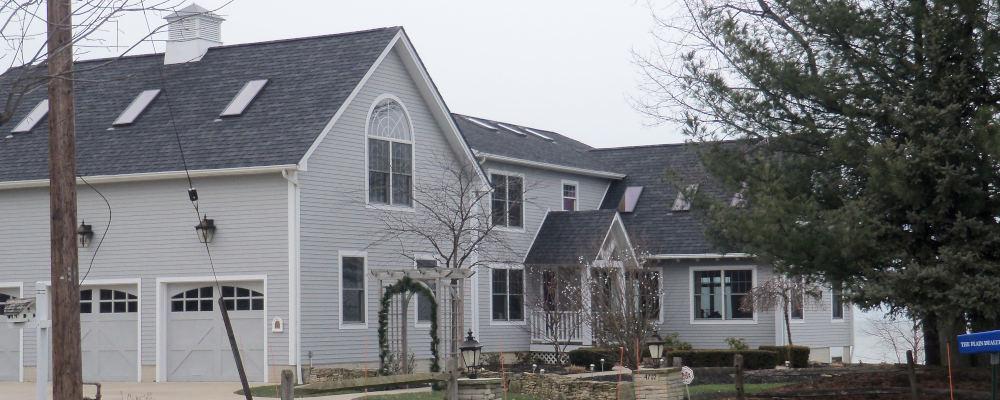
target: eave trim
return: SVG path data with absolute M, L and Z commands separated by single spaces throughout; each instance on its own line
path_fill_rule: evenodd
M 83 177 L 87 182 L 92 184 L 163 180 L 184 178 L 189 174 L 184 171 L 167 171 L 159 172 L 113 175 L 100 175 Z M 215 169 L 203 170 L 195 170 L 188 172 L 192 178 L 262 174 L 273 173 L 290 170 L 295 171 L 299 169 L 296 164 L 282 165 Z M 26 188 L 45 187 L 49 186 L 49 179 L 0 182 L 0 190 Z M 77 185 L 84 184 L 83 179 L 77 178 Z
M 477 151 L 475 155 L 489 160 L 517 165 L 526 166 L 555 171 L 572 173 L 580 175 L 596 177 L 601 178 L 618 180 L 622 179 L 627 175 L 618 173 L 603 171 L 586 169 L 553 164 L 522 159 Z

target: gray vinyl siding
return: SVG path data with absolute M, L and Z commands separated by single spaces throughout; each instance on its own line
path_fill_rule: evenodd
M 378 366 L 377 312 L 379 303 L 377 281 L 369 275 L 367 287 L 367 329 L 340 329 L 339 251 L 366 252 L 368 269 L 412 269 L 415 263 L 405 255 L 431 251 L 419 241 L 379 243 L 378 239 L 384 225 L 377 219 L 378 211 L 366 205 L 366 147 L 365 125 L 369 110 L 377 97 L 384 94 L 396 95 L 408 112 L 414 132 L 414 186 L 418 187 L 443 171 L 441 163 L 455 161 L 456 157 L 398 54 L 391 51 L 359 92 L 309 159 L 307 171 L 299 172 L 301 220 L 301 250 L 302 358 L 312 351 L 314 365 L 353 363 L 362 364 L 367 361 L 373 368 Z M 430 356 L 427 328 L 410 329 L 411 348 L 418 360 L 426 360 Z M 407 317 L 409 326 L 413 326 L 414 299 Z M 401 216 L 416 215 L 408 211 L 393 211 Z
M 659 332 L 667 334 L 677 331 L 679 340 L 691 343 L 695 348 L 712 349 L 729 348 L 724 338 L 731 337 L 743 338 L 753 348 L 762 345 L 775 345 L 775 313 L 771 311 L 757 312 L 757 322 L 753 324 L 742 324 L 721 322 L 699 324 L 691 323 L 691 314 L 693 309 L 691 292 L 690 271 L 692 267 L 718 267 L 722 269 L 729 267 L 743 267 L 755 265 L 749 260 L 736 261 L 724 260 L 704 260 L 698 261 L 662 261 L 651 266 L 662 269 L 661 285 L 663 294 L 663 319 Z M 770 266 L 757 265 L 755 274 L 756 282 L 759 283 L 771 278 L 772 271 Z
M 595 210 L 599 208 L 608 186 L 609 180 L 579 175 L 495 162 L 483 163 L 483 169 L 488 173 L 506 173 L 523 175 L 525 180 L 524 230 L 503 231 L 507 237 L 511 246 L 521 259 L 526 255 L 548 210 L 561 211 L 563 206 L 562 187 L 563 180 L 576 181 L 578 185 L 578 210 Z M 502 339 L 504 351 L 528 351 L 531 339 L 527 330 L 522 326 L 503 323 L 493 325 L 491 310 L 492 299 L 491 272 L 484 268 L 485 274 L 481 274 L 478 280 L 481 309 L 479 319 L 481 342 L 486 352 L 499 352 L 499 344 Z M 524 290 L 537 290 L 537 286 L 528 283 Z M 524 318 L 529 317 L 527 310 Z M 509 134 L 502 131 L 497 134 Z
M 852 309 L 849 305 L 845 303 L 843 319 L 832 320 L 832 291 L 824 287 L 822 299 L 812 301 L 807 301 L 804 310 L 802 322 L 794 322 L 790 323 L 792 334 L 792 342 L 796 345 L 802 345 L 812 347 L 834 347 L 851 346 Z M 787 333 L 782 329 L 781 337 L 787 340 Z
M 141 279 L 141 365 L 154 366 L 156 354 L 156 278 L 183 277 L 213 277 L 213 272 L 204 247 L 193 228 L 198 219 L 187 197 L 187 181 L 179 179 L 93 185 L 111 202 L 112 224 L 90 270 L 87 281 L 103 279 Z M 220 276 L 267 274 L 268 320 L 278 315 L 288 322 L 288 272 L 287 183 L 278 173 L 266 175 L 254 175 L 193 179 L 201 198 L 200 210 L 214 220 L 218 228 L 211 247 L 216 273 Z M 26 296 L 34 296 L 36 282 L 49 280 L 49 259 L 48 188 L 0 190 L 0 226 L 17 228 L 17 233 L 8 235 L 0 243 L 0 280 L 24 282 Z M 78 216 L 93 226 L 95 237 L 90 247 L 80 250 L 81 278 L 87 270 L 108 224 L 108 208 L 94 190 L 82 185 L 78 189 Z M 27 329 L 25 333 L 24 359 L 27 366 L 36 366 L 35 329 Z M 288 344 L 286 333 L 269 333 L 268 339 L 278 359 L 286 359 Z

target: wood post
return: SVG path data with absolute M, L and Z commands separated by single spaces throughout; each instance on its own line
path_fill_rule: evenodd
M 281 400 L 294 400 L 294 374 L 289 370 L 283 370 L 281 374 Z
M 912 396 L 913 400 L 920 400 L 920 395 L 919 390 L 917 384 L 914 359 L 912 350 L 906 350 L 907 367 L 908 373 Z
M 47 0 L 47 44 L 48 97 L 50 205 L 51 253 L 51 276 L 52 332 L 53 400 L 78 400 L 83 397 L 82 374 L 79 276 L 76 222 L 77 217 L 76 168 L 72 27 L 72 8 L 70 0 Z
M 400 368 L 401 366 L 400 374 L 409 374 L 408 345 L 408 319 L 409 301 L 413 293 L 408 291 L 401 294 L 401 312 L 402 316 L 400 318 L 401 322 L 400 333 Z
M 447 366 L 448 370 L 451 374 L 448 386 L 447 399 L 450 400 L 458 400 L 458 378 L 459 374 L 458 369 L 458 363 L 456 358 L 449 357 L 447 362 Z
M 734 380 L 737 400 L 745 400 L 744 381 L 744 371 L 743 356 L 737 353 L 734 357 L 734 365 L 735 371 Z

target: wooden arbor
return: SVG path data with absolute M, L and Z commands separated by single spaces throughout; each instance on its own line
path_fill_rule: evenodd
M 405 373 L 409 371 L 408 346 L 408 313 L 410 301 L 414 293 L 431 294 L 432 301 L 431 344 L 433 359 L 430 372 L 440 372 L 439 358 L 443 355 L 445 359 L 456 359 L 460 356 L 458 346 L 462 339 L 464 324 L 463 314 L 466 280 L 475 273 L 468 269 L 446 268 L 437 267 L 403 270 L 374 270 L 369 273 L 379 281 L 379 332 L 381 368 L 384 374 L 387 368 L 386 361 L 390 355 L 398 354 L 400 366 L 399 370 Z M 431 291 L 427 283 L 433 283 L 436 290 Z M 444 344 L 444 354 L 440 354 L 442 349 L 436 343 Z

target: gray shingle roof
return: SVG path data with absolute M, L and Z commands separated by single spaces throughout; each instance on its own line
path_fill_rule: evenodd
M 211 48 L 201 61 L 185 64 L 163 65 L 163 54 L 126 57 L 96 69 L 76 74 L 76 125 L 78 173 L 86 176 L 173 171 L 184 170 L 173 127 L 179 132 L 189 168 L 194 170 L 296 164 L 393 38 L 403 28 L 393 27 L 344 34 Z M 44 86 L 27 95 L 11 120 L 0 126 L 0 181 L 42 180 L 48 177 L 47 119 L 40 122 L 33 131 L 3 139 L 37 103 L 47 96 Z M 255 79 L 269 79 L 268 84 L 242 116 L 220 119 L 219 115 L 246 82 Z M 162 93 L 132 125 L 107 129 L 141 91 L 146 89 L 163 89 Z M 0 76 L 0 87 L 6 87 L 19 69 L 12 69 Z M 108 60 L 76 62 L 75 69 L 82 71 Z
M 585 169 L 612 172 L 603 166 L 601 160 L 589 154 L 593 148 L 585 144 L 555 132 L 476 117 L 471 117 L 490 124 L 498 129 L 492 130 L 470 121 L 467 116 L 459 114 L 453 114 L 454 120 L 471 148 L 480 152 L 532 161 Z M 541 133 L 553 139 L 552 142 L 525 131 L 525 127 Z M 514 127 L 528 134 L 521 135 L 497 125 L 502 124 Z
M 596 259 L 605 238 L 611 226 L 617 211 L 613 210 L 592 210 L 590 211 L 567 211 L 549 212 L 546 217 L 525 260 L 525 264 L 544 265 L 571 265 Z
M 627 174 L 621 181 L 612 181 L 600 209 L 616 210 L 627 186 L 644 186 L 634 212 L 621 214 L 623 223 L 640 251 L 656 254 L 694 254 L 719 253 L 708 242 L 704 234 L 704 225 L 697 211 L 670 211 L 677 196 L 677 189 L 665 181 L 665 173 L 668 168 L 683 177 L 686 182 L 702 182 L 698 190 L 712 190 L 707 183 L 708 176 L 691 144 L 668 144 L 662 145 L 600 149 L 595 149 L 592 153 L 614 171 Z

